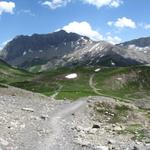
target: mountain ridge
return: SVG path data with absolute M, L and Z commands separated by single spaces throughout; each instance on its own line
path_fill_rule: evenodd
M 68 33 L 64 30 L 60 30 L 53 33 L 45 34 L 34 34 L 30 36 L 26 36 L 22 35 L 16 37 L 5 46 L 2 52 L 3 56 L 3 60 L 11 65 L 26 69 L 34 68 L 39 67 L 39 70 L 44 70 L 61 67 L 68 66 L 92 65 L 117 66 L 126 66 L 144 64 L 150 64 L 150 56 L 146 54 L 150 54 L 150 38 L 148 37 L 133 40 L 119 44 L 113 45 L 105 41 L 93 41 L 89 38 L 75 33 Z

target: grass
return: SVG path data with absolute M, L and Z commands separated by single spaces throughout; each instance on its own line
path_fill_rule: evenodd
M 127 99 L 134 100 L 132 99 L 142 98 L 146 96 L 150 96 L 150 77 L 149 79 L 150 71 L 150 67 L 141 66 L 131 67 L 106 68 L 102 68 L 99 72 L 95 73 L 94 70 L 99 67 L 87 67 L 65 68 L 60 68 L 56 70 L 50 70 L 45 72 L 37 73 L 30 73 L 23 70 L 17 69 L 12 67 L 8 65 L 3 62 L 0 62 L 0 72 L 1 74 L 0 79 L 0 83 L 8 84 L 31 91 L 43 94 L 49 96 L 53 95 L 59 88 L 60 84 L 62 87 L 55 99 L 66 99 L 75 100 L 81 97 L 91 96 L 95 96 L 97 95 L 89 85 L 89 80 L 92 74 L 95 74 L 93 81 L 96 89 L 103 95 L 110 97 L 114 97 L 118 99 Z M 65 76 L 71 73 L 78 73 L 78 78 L 70 80 L 66 79 Z M 123 76 L 123 81 L 119 81 L 116 79 Z
M 109 122 L 112 123 L 116 123 L 123 122 L 123 118 L 127 116 L 129 111 L 131 111 L 127 106 L 123 105 L 121 106 L 116 106 L 114 115 Z
M 8 86 L 1 84 L 0 83 L 0 88 L 8 88 Z
M 128 106 L 124 105 L 116 105 L 114 108 L 111 106 L 112 105 L 104 102 L 102 103 L 96 103 L 94 107 L 94 111 L 95 109 L 97 113 L 98 111 L 98 115 L 99 113 L 101 117 L 103 114 L 105 117 L 106 113 L 108 116 L 109 114 L 110 120 L 107 122 L 113 124 L 117 123 L 121 123 L 125 121 L 126 116 L 128 115 L 129 111 L 131 111 L 131 110 Z
M 121 131 L 119 131 L 119 134 L 132 134 L 133 135 L 132 139 L 135 140 L 141 141 L 142 143 L 143 140 L 149 143 L 150 142 L 149 138 L 150 139 L 149 135 L 146 133 L 150 132 L 148 131 L 147 130 L 143 128 L 141 124 L 132 124 L 130 125 L 125 129 Z
M 91 89 L 88 81 L 90 77 L 91 73 L 91 69 L 88 68 L 84 69 L 79 68 L 73 69 L 69 68 L 59 68 L 61 69 L 50 71 L 49 71 L 42 73 L 38 73 L 36 77 L 35 79 L 34 77 L 34 81 L 24 82 L 17 82 L 10 84 L 14 86 L 15 86 L 28 90 L 35 92 L 41 93 L 45 95 L 49 96 L 53 94 L 59 89 L 59 85 L 62 85 L 62 87 L 59 93 L 56 98 L 59 99 L 68 99 L 73 100 L 77 99 L 81 97 L 89 96 L 93 96 L 96 95 Z M 65 78 L 66 75 L 71 73 L 75 72 L 78 74 L 78 78 L 77 79 L 69 80 Z
M 94 82 L 96 83 L 96 88 L 101 88 L 101 93 L 103 93 L 111 97 L 117 97 L 125 99 L 133 99 L 140 98 L 146 95 L 150 95 L 150 78 L 148 77 L 150 73 L 150 68 L 148 67 L 144 67 L 140 66 L 142 67 L 135 67 L 117 68 L 107 69 L 103 69 L 100 73 L 96 74 Z M 125 83 L 119 83 L 121 82 L 116 79 L 120 77 L 124 77 L 125 82 L 123 81 Z M 143 93 L 145 94 L 142 94 Z
M 12 67 L 9 65 L 2 61 L 0 61 L 0 83 L 9 84 L 17 82 L 21 82 L 26 81 L 30 79 L 32 79 L 32 78 L 34 75 L 28 72 L 21 69 L 19 69 Z
M 106 121 L 106 122 L 110 124 L 114 124 L 123 126 L 125 127 L 121 129 L 123 130 L 117 131 L 118 134 L 131 134 L 132 136 L 132 140 L 144 141 L 148 143 L 150 142 L 150 140 L 149 127 L 147 126 L 146 128 L 145 123 L 145 122 L 140 121 L 140 117 L 138 122 L 136 121 L 138 116 L 138 115 L 135 117 L 134 113 L 138 114 L 137 113 L 139 112 L 135 112 L 138 110 L 134 110 L 132 109 L 127 105 L 115 103 L 114 105 L 108 102 L 104 102 L 106 101 L 102 102 L 98 102 L 93 105 L 93 109 L 95 110 L 97 115 L 96 116 L 96 120 Z M 145 119 L 146 122 L 149 121 L 147 116 Z M 126 116 L 130 116 L 129 118 Z M 106 119 L 110 118 L 109 119 L 109 120 Z M 144 111 L 143 109 L 142 111 Z M 143 117 L 145 117 L 144 115 Z

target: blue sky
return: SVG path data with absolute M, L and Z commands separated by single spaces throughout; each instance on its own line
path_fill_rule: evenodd
M 3 47 L 6 42 L 16 36 L 21 34 L 30 35 L 34 33 L 49 33 L 57 30 L 58 29 L 64 29 L 68 32 L 75 32 L 84 35 L 88 36 L 94 40 L 106 40 L 115 43 L 121 42 L 141 37 L 150 36 L 150 0 L 0 0 L 0 47 Z

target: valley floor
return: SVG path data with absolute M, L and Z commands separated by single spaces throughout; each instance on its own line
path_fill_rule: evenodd
M 117 101 L 111 98 L 101 97 L 102 96 L 94 97 L 89 97 L 80 99 L 74 102 L 66 101 L 58 101 L 54 100 L 55 95 L 51 98 L 16 88 L 12 87 L 6 88 L 0 88 L 0 150 L 109 150 L 113 149 L 122 150 L 134 150 L 132 149 L 146 150 L 150 149 L 149 116 L 149 111 L 145 110 L 141 111 L 133 104 L 125 103 Z M 127 129 L 129 127 L 134 127 L 134 131 Z M 117 113 L 121 113 L 118 115 L 123 118 L 117 118 Z M 119 112 L 122 107 L 124 111 Z M 128 110 L 128 112 L 124 110 L 124 108 Z M 147 102 L 147 106 L 149 105 Z M 104 108 L 103 110 L 100 108 Z

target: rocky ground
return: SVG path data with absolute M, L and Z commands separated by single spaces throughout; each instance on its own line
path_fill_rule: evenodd
M 90 103 L 83 109 L 74 116 L 73 126 L 72 129 L 74 130 L 75 134 L 75 142 L 81 145 L 86 148 L 102 150 L 149 150 L 150 148 L 150 139 L 149 116 L 148 118 L 149 112 L 147 111 L 143 111 L 139 110 L 139 108 L 134 105 L 117 101 L 110 98 L 102 97 L 89 97 L 87 101 Z
M 6 88 L 0 88 L 0 150 L 109 150 L 113 149 L 120 150 L 150 150 L 150 137 L 149 128 L 150 124 L 149 120 L 150 114 L 149 109 L 149 100 L 143 100 L 132 104 L 120 102 L 110 98 L 102 97 L 93 97 L 83 98 L 78 100 L 74 102 L 64 101 L 55 101 L 54 99 L 50 98 L 37 94 L 12 87 Z

